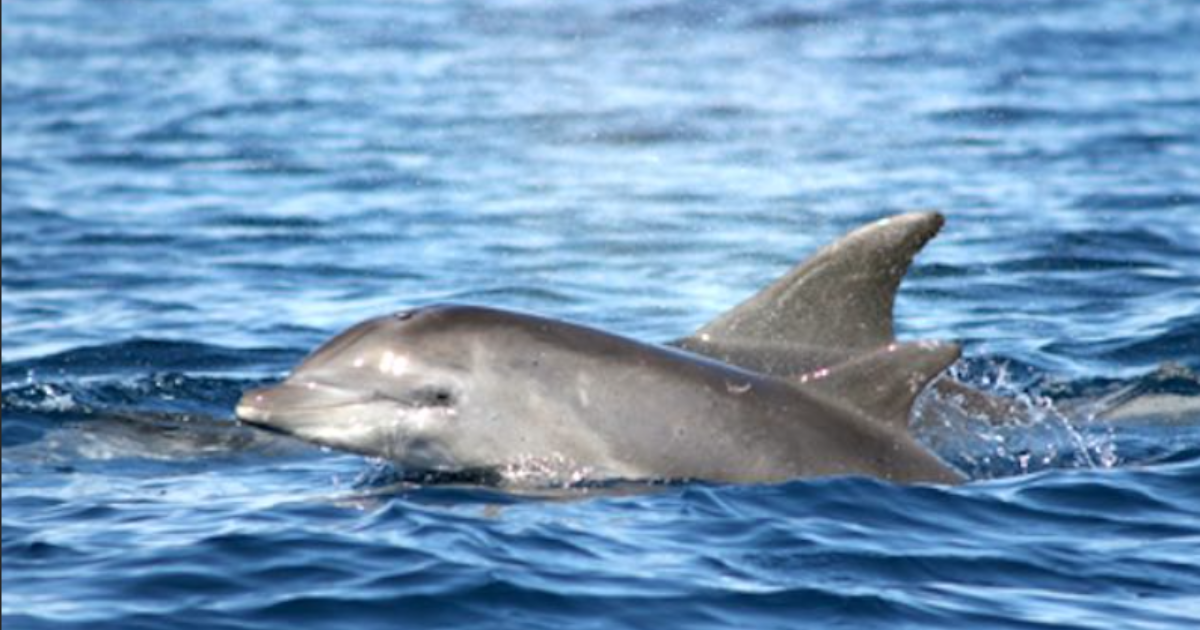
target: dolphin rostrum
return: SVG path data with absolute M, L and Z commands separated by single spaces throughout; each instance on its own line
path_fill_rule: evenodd
M 808 476 L 869 475 L 897 482 L 955 483 L 962 478 L 907 434 L 913 400 L 961 354 L 957 343 L 895 341 L 892 331 L 892 310 L 896 290 L 914 254 L 941 228 L 941 215 L 926 213 L 893 217 L 856 230 L 687 339 L 664 345 L 649 344 L 576 324 L 479 306 L 435 305 L 368 320 L 345 331 L 311 354 L 279 385 L 245 393 L 236 410 L 240 420 L 332 448 L 390 460 L 406 471 L 445 473 L 492 471 L 508 482 L 561 483 L 611 479 L 690 479 L 732 482 L 778 481 Z

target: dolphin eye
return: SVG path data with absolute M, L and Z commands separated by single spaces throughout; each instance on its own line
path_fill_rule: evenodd
M 417 311 L 415 310 L 410 310 L 402 311 L 397 313 L 393 316 L 396 320 L 401 321 L 405 321 L 411 319 L 415 316 Z
M 456 396 L 451 390 L 444 388 L 430 387 L 418 391 L 415 397 L 418 404 L 422 406 L 433 407 L 449 407 L 454 405 L 456 401 Z

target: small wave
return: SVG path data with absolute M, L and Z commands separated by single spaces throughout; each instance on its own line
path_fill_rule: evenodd
M 753 30 L 786 31 L 824 27 L 828 27 L 838 24 L 843 18 L 832 12 L 824 12 L 791 8 L 782 8 L 777 10 L 752 16 L 744 22 L 745 28 Z
M 698 0 L 691 2 L 651 2 L 638 7 L 620 10 L 613 17 L 616 22 L 630 25 L 687 28 L 719 27 L 725 25 L 735 6 L 708 0 Z
M 204 218 L 205 224 L 216 227 L 271 231 L 277 230 L 302 231 L 317 231 L 326 229 L 330 226 L 330 222 L 320 217 L 292 215 L 267 215 L 262 213 L 250 214 L 223 213 Z
M 1079 208 L 1090 209 L 1121 210 L 1154 210 L 1193 207 L 1200 208 L 1200 194 L 1188 191 L 1161 193 L 1116 193 L 1090 194 L 1079 198 L 1074 205 Z
M 223 123 L 233 121 L 244 122 L 248 119 L 265 118 L 275 118 L 282 115 L 305 114 L 325 109 L 335 110 L 339 108 L 339 103 L 331 101 L 320 101 L 303 98 L 281 98 L 277 99 L 260 99 L 215 106 L 195 111 L 173 123 L 187 126 L 211 121 Z
M 701 129 L 679 124 L 666 125 L 635 124 L 622 127 L 596 129 L 571 139 L 571 143 L 586 142 L 622 146 L 651 146 L 667 144 L 696 143 L 706 140 L 706 134 Z
M 195 159 L 191 156 L 183 156 L 165 153 L 158 153 L 135 149 L 127 149 L 118 151 L 90 151 L 79 153 L 69 159 L 72 163 L 83 166 L 108 167 L 127 167 L 133 169 L 171 169 L 183 166 Z
M 1059 355 L 1092 360 L 1098 359 L 1121 365 L 1156 364 L 1164 362 L 1173 362 L 1200 369 L 1200 314 L 1182 317 L 1168 322 L 1164 329 L 1152 335 L 1106 341 L 1075 342 L 1071 341 L 1057 341 L 1046 344 L 1042 350 Z
M 449 302 L 483 303 L 512 302 L 516 304 L 548 304 L 571 305 L 577 302 L 576 298 L 566 292 L 539 287 L 523 285 L 511 285 L 460 291 L 449 296 Z
M 1193 146 L 1200 142 L 1200 137 L 1173 133 L 1129 132 L 1088 138 L 1081 141 L 1075 150 L 1082 155 L 1103 156 L 1110 160 L 1114 156 L 1121 156 L 1126 159 L 1157 155 L 1163 155 L 1184 147 Z
M 324 174 L 326 170 L 299 156 L 284 150 L 269 150 L 252 148 L 245 146 L 236 146 L 217 153 L 190 153 L 182 154 L 167 150 L 129 149 L 117 151 L 90 151 L 78 153 L 68 158 L 71 162 L 83 166 L 106 167 L 117 167 L 133 170 L 199 170 L 233 172 L 255 175 L 269 174 L 302 176 Z M 130 190 L 129 184 L 114 184 L 115 190 Z
M 1026 106 L 983 105 L 985 106 L 959 107 L 938 111 L 928 115 L 934 121 L 976 126 L 1006 126 L 1033 123 L 1050 123 L 1076 118 L 1076 114 L 1068 111 Z
M 1103 58 L 1115 55 L 1128 55 L 1154 53 L 1164 39 L 1170 40 L 1170 21 L 1139 20 L 1136 24 L 1129 24 L 1121 28 L 1108 28 L 1097 30 L 1082 27 L 1070 28 L 1059 28 L 1039 26 L 1022 29 L 1006 37 L 1002 45 L 1017 55 L 1027 58 L 1064 59 L 1096 57 Z
M 299 50 L 284 43 L 278 38 L 267 38 L 252 36 L 201 31 L 190 33 L 175 33 L 168 37 L 155 37 L 129 43 L 130 48 L 140 54 L 163 54 L 185 56 L 203 56 L 208 57 L 226 55 L 241 57 L 251 54 L 292 55 L 297 54 Z
M 8 384 L 49 377 L 56 378 L 107 374 L 162 372 L 226 371 L 265 366 L 287 366 L 301 356 L 302 352 L 275 348 L 237 349 L 192 342 L 151 339 L 134 339 L 117 343 L 79 348 L 44 357 L 3 363 L 3 376 L 6 389 Z
M 1056 272 L 1087 273 L 1101 271 L 1141 268 L 1163 268 L 1156 264 L 1124 256 L 1109 258 L 1101 256 L 1059 255 L 1049 254 L 1002 262 L 992 266 L 996 270 L 1008 272 L 1024 272 L 1033 271 Z
M 1148 227 L 1132 227 L 1132 228 L 1101 230 L 1081 230 L 1055 234 L 1049 247 L 1065 253 L 1086 252 L 1098 252 L 1113 256 L 1126 256 L 1133 252 L 1146 252 L 1150 255 L 1165 257 L 1187 257 L 1200 255 L 1200 244 L 1188 242 L 1178 235 L 1169 235 Z
M 19 174 L 38 175 L 44 175 L 48 173 L 48 169 L 44 165 L 37 161 L 30 159 L 23 159 L 12 157 L 4 157 L 0 162 L 0 171 L 4 172 L 7 176 L 14 176 Z M 8 99 L 7 93 L 5 99 L 6 103 Z

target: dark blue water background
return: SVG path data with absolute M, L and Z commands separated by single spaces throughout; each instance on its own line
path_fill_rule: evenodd
M 3 1 L 3 622 L 5 628 L 803 628 L 1189 628 L 1200 622 L 1200 251 L 1200 10 L 1192 0 L 611 2 L 155 1 Z M 1030 413 L 1017 427 L 960 426 L 918 413 L 921 439 L 976 480 L 959 488 L 900 487 L 858 478 L 743 487 L 679 484 L 627 495 L 615 488 L 565 500 L 478 488 L 399 486 L 388 467 L 236 427 L 229 418 L 241 390 L 277 377 L 314 345 L 358 319 L 432 301 L 465 301 L 535 311 L 657 341 L 686 334 L 844 230 L 895 211 L 942 208 L 950 222 L 910 274 L 897 309 L 901 337 L 959 339 L 967 345 L 958 377 L 1020 399 Z M 1096 406 L 1125 406 L 1118 420 L 1092 420 Z

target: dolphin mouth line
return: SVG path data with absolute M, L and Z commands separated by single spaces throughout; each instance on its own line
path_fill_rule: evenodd
M 235 416 L 237 420 L 256 426 L 271 426 L 270 418 L 275 417 L 287 418 L 302 414 L 333 412 L 351 407 L 379 403 L 386 403 L 409 409 L 417 409 L 424 406 L 418 401 L 408 400 L 390 396 L 378 391 L 372 391 L 341 400 L 300 405 L 260 406 L 253 401 L 255 394 L 247 395 L 251 402 L 240 402 L 235 409 Z M 314 383 L 319 389 L 346 394 L 346 390 L 332 386 Z M 270 393 L 270 389 L 262 391 Z
M 238 411 L 235 415 L 235 421 L 240 425 L 245 426 L 268 433 L 298 439 L 295 435 L 275 425 L 264 422 L 251 419 L 242 416 Z

